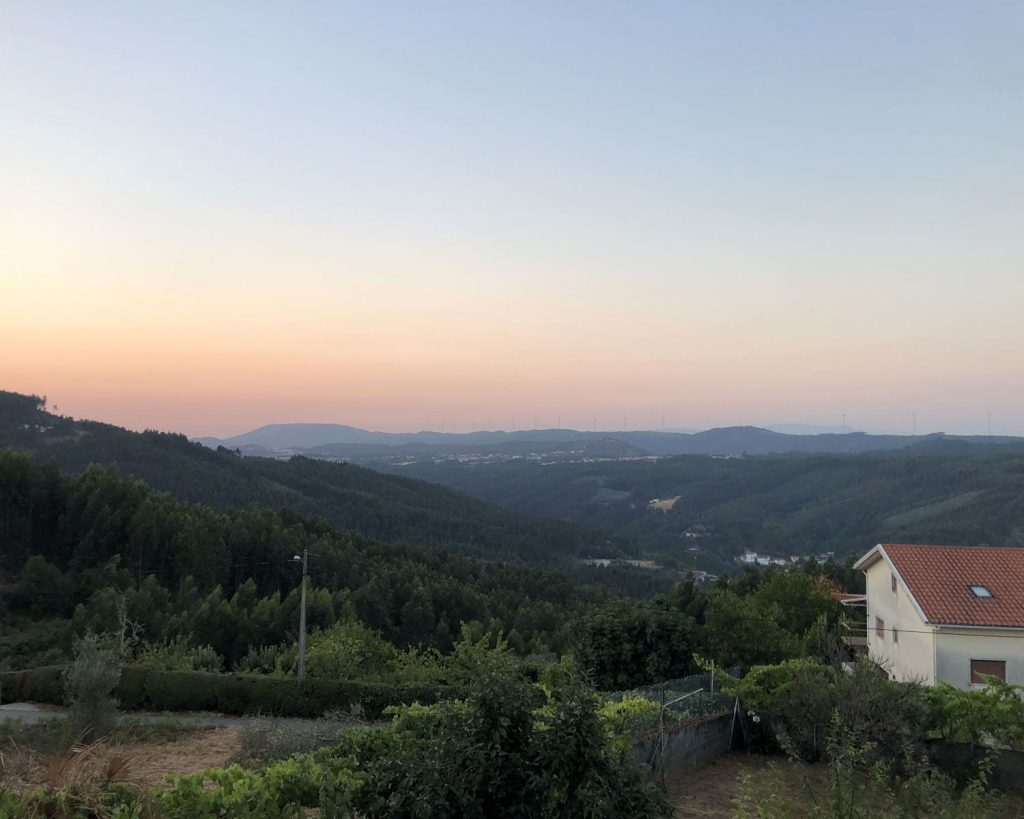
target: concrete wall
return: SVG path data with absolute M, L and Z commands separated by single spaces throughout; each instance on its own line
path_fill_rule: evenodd
M 901 578 L 897 577 L 897 587 L 894 593 L 891 584 L 894 571 L 887 559 L 875 561 L 866 571 L 867 613 L 867 635 L 869 656 L 875 661 L 887 667 L 894 678 L 905 681 L 916 680 L 932 685 L 935 681 L 935 642 L 934 628 L 926 623 L 918 612 L 911 595 Z M 880 635 L 876 634 L 875 617 L 880 617 L 884 622 L 886 630 Z M 898 630 L 898 637 L 892 630 Z
M 970 683 L 970 659 L 989 660 L 1004 660 L 1006 664 L 1006 682 L 1013 684 L 1024 684 L 1024 631 L 1003 632 L 977 629 L 956 630 L 944 628 L 937 633 L 937 677 L 961 689 L 978 688 Z
M 634 758 L 637 763 L 648 768 L 659 780 L 670 780 L 729 752 L 732 740 L 733 714 L 731 710 L 724 714 L 716 715 L 675 728 L 666 732 L 664 737 L 655 736 L 634 744 Z

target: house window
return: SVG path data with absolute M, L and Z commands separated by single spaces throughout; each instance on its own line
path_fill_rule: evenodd
M 992 592 L 984 585 L 970 585 L 970 589 L 974 596 L 980 598 L 992 598 L 993 596 Z
M 897 580 L 895 574 L 891 572 L 891 591 L 895 594 L 897 591 Z
M 1005 682 L 1006 678 L 1006 662 L 1003 660 L 980 660 L 972 659 L 970 662 L 971 684 L 983 685 L 987 683 L 980 675 L 987 675 L 996 677 Z
M 877 637 L 884 639 L 885 631 L 885 625 L 884 620 L 876 616 L 875 621 L 875 632 Z

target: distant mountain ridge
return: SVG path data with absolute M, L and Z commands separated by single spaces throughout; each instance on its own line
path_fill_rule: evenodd
M 108 424 L 52 414 L 38 397 L 0 391 L 0 446 L 29 451 L 40 461 L 53 460 L 62 471 L 79 474 L 94 464 L 116 468 L 186 502 L 203 503 L 219 509 L 237 509 L 255 505 L 322 518 L 339 528 L 372 539 L 492 559 L 527 560 L 539 563 L 562 563 L 579 554 L 618 552 L 605 535 L 575 524 L 529 518 L 445 487 L 407 477 L 385 474 L 355 465 L 301 457 L 282 459 L 237 457 L 233 452 L 208 448 L 188 440 L 184 435 L 149 431 L 138 433 Z
M 625 447 L 622 457 L 649 455 L 668 456 L 691 454 L 718 455 L 809 453 L 850 454 L 891 450 L 951 441 L 989 445 L 1010 444 L 1024 447 L 1024 438 L 1000 436 L 948 436 L 943 433 L 913 436 L 854 432 L 826 432 L 811 434 L 781 432 L 754 426 L 738 426 L 715 428 L 693 433 L 653 431 L 589 432 L 570 429 L 548 429 L 459 433 L 442 433 L 427 431 L 408 433 L 376 432 L 345 425 L 296 423 L 267 425 L 243 434 L 222 439 L 207 437 L 194 439 L 207 446 L 240 449 L 247 454 L 307 454 L 313 457 L 367 457 L 371 452 L 345 449 L 349 447 L 419 447 L 418 454 L 470 452 L 485 453 L 489 448 L 531 443 L 547 445 L 578 443 L 590 445 L 599 442 L 618 441 Z

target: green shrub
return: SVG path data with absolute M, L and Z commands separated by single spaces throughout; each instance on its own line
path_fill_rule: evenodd
M 209 645 L 193 645 L 187 637 L 179 636 L 161 643 L 149 643 L 144 646 L 138 658 L 140 664 L 149 666 L 157 670 L 176 671 L 201 671 L 218 672 L 223 670 L 224 663 L 220 655 Z
M 459 695 L 459 688 L 429 683 L 414 684 L 371 683 L 308 678 L 300 684 L 293 678 L 186 671 L 160 671 L 144 665 L 124 666 L 114 694 L 123 708 L 168 711 L 218 711 L 234 715 L 260 713 L 291 717 L 317 718 L 330 711 L 348 712 L 357 709 L 367 718 L 377 719 L 391 706 L 414 703 L 430 704 Z M 4 701 L 27 700 L 62 705 L 64 698 L 61 667 L 46 667 L 14 672 L 0 672 L 0 680 Z
M 927 722 L 927 701 L 921 685 L 890 680 L 884 670 L 866 660 L 853 664 L 848 674 L 812 659 L 798 659 L 767 666 L 755 666 L 741 681 L 722 674 L 723 688 L 738 697 L 749 716 L 766 719 L 759 726 L 767 735 L 754 735 L 757 742 L 774 738 L 806 760 L 816 759 L 827 750 L 827 741 L 838 727 L 863 745 L 869 745 L 876 754 L 891 761 L 898 758 L 904 747 L 923 736 Z
M 193 710 L 216 711 L 219 705 L 218 696 L 229 676 L 204 672 L 168 671 L 150 671 L 146 676 L 145 689 L 147 706 L 154 709 L 170 711 Z M 227 713 L 241 713 L 236 710 Z
M 430 706 L 415 706 L 399 709 L 391 725 L 374 730 L 344 731 L 333 754 L 354 758 L 365 782 L 354 795 L 355 815 L 371 817 L 458 816 L 468 819 L 497 819 L 528 816 L 542 819 L 635 817 L 642 819 L 671 815 L 667 805 L 651 781 L 612 740 L 607 722 L 598 713 L 600 702 L 571 663 L 563 663 L 543 673 L 540 684 L 531 682 L 502 651 L 480 655 L 476 675 L 465 700 Z
M 927 690 L 930 727 L 934 732 L 951 741 L 980 745 L 988 741 L 1015 750 L 1024 750 L 1024 686 L 1009 684 L 995 677 L 987 677 L 987 684 L 983 689 L 961 690 L 942 682 Z
M 309 676 L 330 679 L 353 677 L 363 678 L 388 675 L 397 661 L 399 653 L 395 646 L 385 640 L 380 632 L 370 629 L 357 621 L 336 623 L 331 628 L 313 633 L 310 638 L 306 656 L 306 665 Z
M 294 645 L 288 646 L 269 645 L 271 646 L 250 647 L 246 655 L 241 658 L 235 665 L 233 670 L 238 673 L 262 674 L 282 677 L 287 676 L 286 669 L 294 668 L 297 653 Z
M 90 632 L 76 642 L 74 648 L 75 660 L 64 670 L 65 697 L 71 709 L 71 720 L 76 729 L 85 740 L 108 735 L 116 722 L 117 704 L 113 692 L 120 679 L 122 663 L 114 651 L 103 647 L 98 637 Z
M 352 797 L 361 785 L 361 777 L 349 769 L 348 760 L 336 759 L 321 761 L 310 755 L 294 757 L 272 765 L 262 772 L 247 771 L 236 765 L 180 778 L 172 788 L 156 793 L 156 800 L 167 817 L 195 818 L 228 816 L 234 819 L 290 819 L 303 815 L 302 808 L 319 808 L 319 815 L 328 819 L 350 818 Z
M 143 709 L 147 706 L 146 682 L 150 669 L 143 665 L 132 665 L 123 667 L 120 681 L 114 693 L 123 709 Z
M 63 666 L 47 666 L 25 670 L 0 672 L 0 694 L 3 702 L 28 701 L 59 705 L 64 704 Z

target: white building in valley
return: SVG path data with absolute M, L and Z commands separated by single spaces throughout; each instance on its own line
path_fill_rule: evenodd
M 916 680 L 932 685 L 941 680 L 962 689 L 984 685 L 982 674 L 995 676 L 1014 684 L 1024 684 L 1024 548 L 969 547 L 879 544 L 854 565 L 866 574 L 868 652 L 871 658 L 886 667 L 895 679 Z

